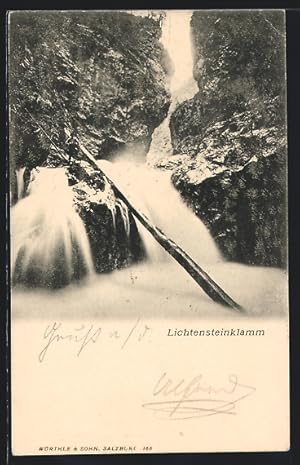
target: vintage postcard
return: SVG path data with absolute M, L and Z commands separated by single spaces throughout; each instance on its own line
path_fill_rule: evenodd
M 8 60 L 11 274 L 11 398 L 13 455 L 52 455 L 254 451 L 286 451 L 290 448 L 289 417 L 289 328 L 288 324 L 286 54 L 285 14 L 283 10 L 192 10 L 32 11 L 11 11 L 8 16 Z

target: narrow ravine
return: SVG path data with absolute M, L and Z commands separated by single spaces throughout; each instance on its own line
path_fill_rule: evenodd
M 93 315 L 100 318 L 131 317 L 140 308 L 145 315 L 159 317 L 171 317 L 183 315 L 191 317 L 208 316 L 225 316 L 228 310 L 210 300 L 183 269 L 171 258 L 142 226 L 133 222 L 126 207 L 115 199 L 112 190 L 105 184 L 97 183 L 95 172 L 82 160 L 74 159 L 67 168 L 70 187 L 65 176 L 55 175 L 62 172 L 60 167 L 46 166 L 37 176 L 23 199 L 24 189 L 24 167 L 17 168 L 18 201 L 12 209 L 12 239 L 13 261 L 22 277 L 12 295 L 14 316 L 57 314 L 64 316 Z M 182 200 L 170 181 L 171 170 L 158 168 L 162 160 L 172 156 L 172 148 L 169 123 L 177 105 L 191 99 L 198 90 L 193 74 L 193 58 L 190 28 L 191 12 L 167 11 L 162 27 L 161 43 L 165 48 L 173 65 L 173 72 L 168 83 L 171 96 L 171 102 L 167 116 L 153 133 L 149 151 L 146 158 L 131 151 L 127 142 L 122 143 L 122 150 L 115 149 L 110 161 L 99 159 L 98 163 L 126 196 L 150 218 L 153 223 L 161 229 L 199 263 L 220 286 L 252 315 L 281 314 L 286 307 L 284 303 L 287 295 L 286 276 L 283 270 L 249 266 L 225 261 L 212 236 L 204 224 Z M 108 243 L 131 247 L 131 234 L 133 226 L 137 227 L 146 250 L 146 256 L 143 261 L 131 263 L 124 260 L 121 268 L 119 260 L 111 258 L 111 249 L 106 255 L 114 267 L 103 271 L 116 270 L 111 273 L 94 273 L 97 252 Z M 67 279 L 65 284 L 72 283 L 61 290 L 33 289 L 33 274 L 40 276 L 58 273 L 58 281 L 64 274 L 67 278 L 73 274 L 81 278 L 79 271 L 84 267 L 89 278 L 80 282 Z M 88 229 L 95 219 L 93 248 L 89 242 Z M 85 222 L 77 213 L 81 205 L 86 211 Z M 114 120 L 120 123 L 121 110 L 114 115 Z M 166 104 L 166 90 L 161 93 Z M 115 142 L 123 139 L 114 135 Z M 116 60 L 116 54 L 111 54 L 112 60 Z M 39 191 L 38 183 L 39 175 L 41 180 Z M 98 259 L 101 263 L 101 252 Z

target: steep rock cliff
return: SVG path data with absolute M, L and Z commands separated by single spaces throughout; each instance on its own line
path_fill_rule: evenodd
M 72 12 L 60 14 L 47 12 L 32 13 L 18 12 L 10 16 L 10 47 L 13 52 L 10 61 L 10 94 L 12 125 L 12 152 L 16 159 L 17 166 L 24 164 L 38 165 L 45 160 L 50 150 L 54 148 L 51 142 L 63 149 L 69 132 L 75 128 L 82 141 L 95 157 L 108 158 L 115 150 L 136 144 L 146 152 L 154 129 L 166 116 L 170 99 L 165 85 L 167 77 L 167 57 L 159 42 L 161 31 L 159 22 L 151 18 L 134 16 L 126 13 Z
M 195 59 L 194 66 L 194 75 L 200 91 L 191 99 L 178 106 L 171 118 L 170 126 L 177 167 L 173 175 L 173 180 L 185 199 L 208 226 L 226 258 L 247 263 L 262 265 L 284 266 L 286 259 L 285 245 L 286 241 L 286 155 L 284 13 L 276 11 L 208 11 L 194 12 L 191 23 Z

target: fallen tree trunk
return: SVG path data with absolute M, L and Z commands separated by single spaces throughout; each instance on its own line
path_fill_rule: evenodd
M 152 224 L 148 218 L 140 211 L 134 207 L 131 203 L 118 188 L 115 184 L 98 165 L 95 159 L 84 146 L 80 145 L 80 149 L 94 168 L 103 174 L 113 187 L 116 194 L 127 206 L 133 214 L 152 235 L 163 248 L 182 266 L 207 294 L 210 298 L 216 302 L 231 308 L 242 313 L 245 310 L 238 304 L 218 285 L 212 279 L 191 257 L 172 240 L 165 235 L 159 228 Z

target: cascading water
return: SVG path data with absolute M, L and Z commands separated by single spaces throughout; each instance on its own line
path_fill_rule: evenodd
M 159 227 L 199 263 L 217 263 L 220 259 L 220 255 L 213 241 L 204 225 L 184 204 L 170 182 L 170 172 L 158 170 L 148 165 L 152 155 L 163 157 L 172 150 L 169 127 L 169 119 L 176 103 L 187 97 L 187 87 L 190 97 L 196 92 L 196 84 L 192 76 L 192 59 L 190 33 L 191 12 L 186 11 L 179 16 L 178 12 L 168 11 L 162 29 L 161 44 L 167 49 L 174 64 L 174 72 L 170 81 L 172 101 L 168 115 L 154 133 L 146 164 L 138 166 L 133 163 L 131 154 L 123 154 L 113 163 L 102 161 L 98 165 L 103 168 L 132 202 L 136 206 L 148 215 L 151 221 Z M 93 263 L 89 248 L 88 238 L 83 224 L 73 207 L 73 192 L 68 186 L 64 169 L 47 169 L 39 170 L 29 186 L 29 196 L 19 202 L 12 210 L 12 274 L 17 282 L 57 285 L 67 284 L 73 280 L 75 270 L 81 269 L 80 274 L 92 274 Z M 149 262 L 159 263 L 174 262 L 171 258 L 144 227 L 138 224 L 139 232 L 145 244 Z M 120 211 L 125 233 L 128 239 L 130 235 L 130 224 L 127 206 L 119 198 L 110 206 L 114 228 L 116 227 L 116 211 Z M 18 198 L 22 198 L 24 187 L 24 168 L 17 171 Z M 178 42 L 178 30 L 181 30 L 180 45 Z
M 40 168 L 33 171 L 31 181 L 28 188 L 29 195 L 18 202 L 11 210 L 11 228 L 12 234 L 11 239 L 11 266 L 13 282 L 21 283 L 29 285 L 39 285 L 47 287 L 60 287 L 69 283 L 73 280 L 93 273 L 93 263 L 90 251 L 89 243 L 84 224 L 75 210 L 73 204 L 73 194 L 68 185 L 66 174 L 64 168 Z
M 123 154 L 112 162 L 100 161 L 99 165 L 136 207 L 143 211 L 149 218 L 190 255 L 238 302 L 254 315 L 265 314 L 281 314 L 286 307 L 287 289 L 285 273 L 280 270 L 260 267 L 252 267 L 224 262 L 206 227 L 182 201 L 170 181 L 170 172 L 155 168 L 161 158 L 172 155 L 169 121 L 177 103 L 190 98 L 198 91 L 192 75 L 192 58 L 190 34 L 191 11 L 168 11 L 163 27 L 162 43 L 167 50 L 174 64 L 174 73 L 170 81 L 171 105 L 167 117 L 154 132 L 146 163 L 142 166 L 132 162 L 132 154 Z M 137 223 L 139 231 L 146 245 L 148 261 L 108 274 L 102 274 L 85 282 L 84 286 L 69 286 L 56 292 L 33 290 L 14 290 L 12 296 L 14 316 L 28 316 L 61 318 L 98 316 L 112 318 L 144 316 L 173 317 L 225 316 L 229 314 L 228 310 L 210 300 L 185 271 L 168 255 L 143 226 Z M 93 264 L 88 240 L 84 225 L 74 209 L 72 190 L 68 187 L 64 169 L 43 169 L 30 184 L 30 195 L 18 201 L 11 211 L 12 251 L 12 279 L 26 284 L 50 282 L 51 287 L 70 283 L 76 269 L 78 274 L 93 275 Z M 120 199 L 110 208 L 114 224 L 116 220 L 116 208 L 120 211 L 127 237 L 130 233 L 130 225 L 127 207 Z M 24 189 L 23 178 L 24 172 L 17 174 L 19 199 Z
M 121 199 L 117 198 L 111 209 L 112 220 L 113 222 L 114 231 L 116 231 L 116 225 L 117 209 L 119 210 L 124 227 L 124 229 L 126 236 L 127 240 L 129 240 L 130 236 L 130 223 L 129 212 L 127 207 Z
M 122 154 L 122 158 L 113 163 L 103 160 L 98 162 L 99 167 L 103 169 L 131 202 L 137 208 L 141 211 L 170 238 L 185 250 L 197 263 L 216 263 L 220 261 L 221 257 L 213 239 L 204 225 L 184 203 L 170 181 L 170 173 L 144 165 L 136 165 L 126 160 L 126 154 Z M 141 224 L 137 223 L 138 229 L 145 245 L 149 262 L 170 262 L 174 259 L 163 249 L 146 229 Z
M 147 157 L 147 162 L 150 166 L 154 166 L 163 158 L 167 155 L 172 155 L 173 150 L 172 145 L 169 125 L 171 116 L 175 109 L 177 104 L 193 97 L 198 90 L 197 84 L 193 76 L 193 61 L 192 46 L 190 24 L 192 12 L 188 10 L 176 11 L 168 10 L 162 27 L 161 43 L 168 53 L 173 65 L 173 73 L 170 78 L 170 84 L 171 102 L 167 116 L 160 126 L 156 128 L 152 136 L 152 140 Z
M 23 197 L 24 191 L 24 179 L 25 167 L 20 167 L 22 168 L 17 169 L 15 173 L 16 174 L 17 186 L 17 199 L 19 200 Z
M 197 90 L 197 85 L 193 77 L 193 62 L 190 29 L 191 11 L 178 12 L 169 10 L 163 23 L 162 30 L 161 43 L 168 52 L 173 63 L 174 71 L 170 80 L 171 103 L 168 115 L 158 128 L 154 132 L 145 165 L 134 164 L 130 153 L 124 153 L 115 159 L 114 164 L 104 161 L 99 162 L 99 166 L 110 176 L 125 195 L 149 217 L 151 221 L 161 229 L 199 263 L 218 263 L 222 258 L 212 238 L 204 225 L 184 203 L 170 181 L 171 172 L 154 168 L 157 161 L 173 153 L 169 125 L 170 117 L 177 103 L 193 96 Z M 155 240 L 149 232 L 142 226 L 138 225 L 139 232 L 144 241 L 148 255 L 148 260 L 152 262 L 168 262 L 173 260 Z

